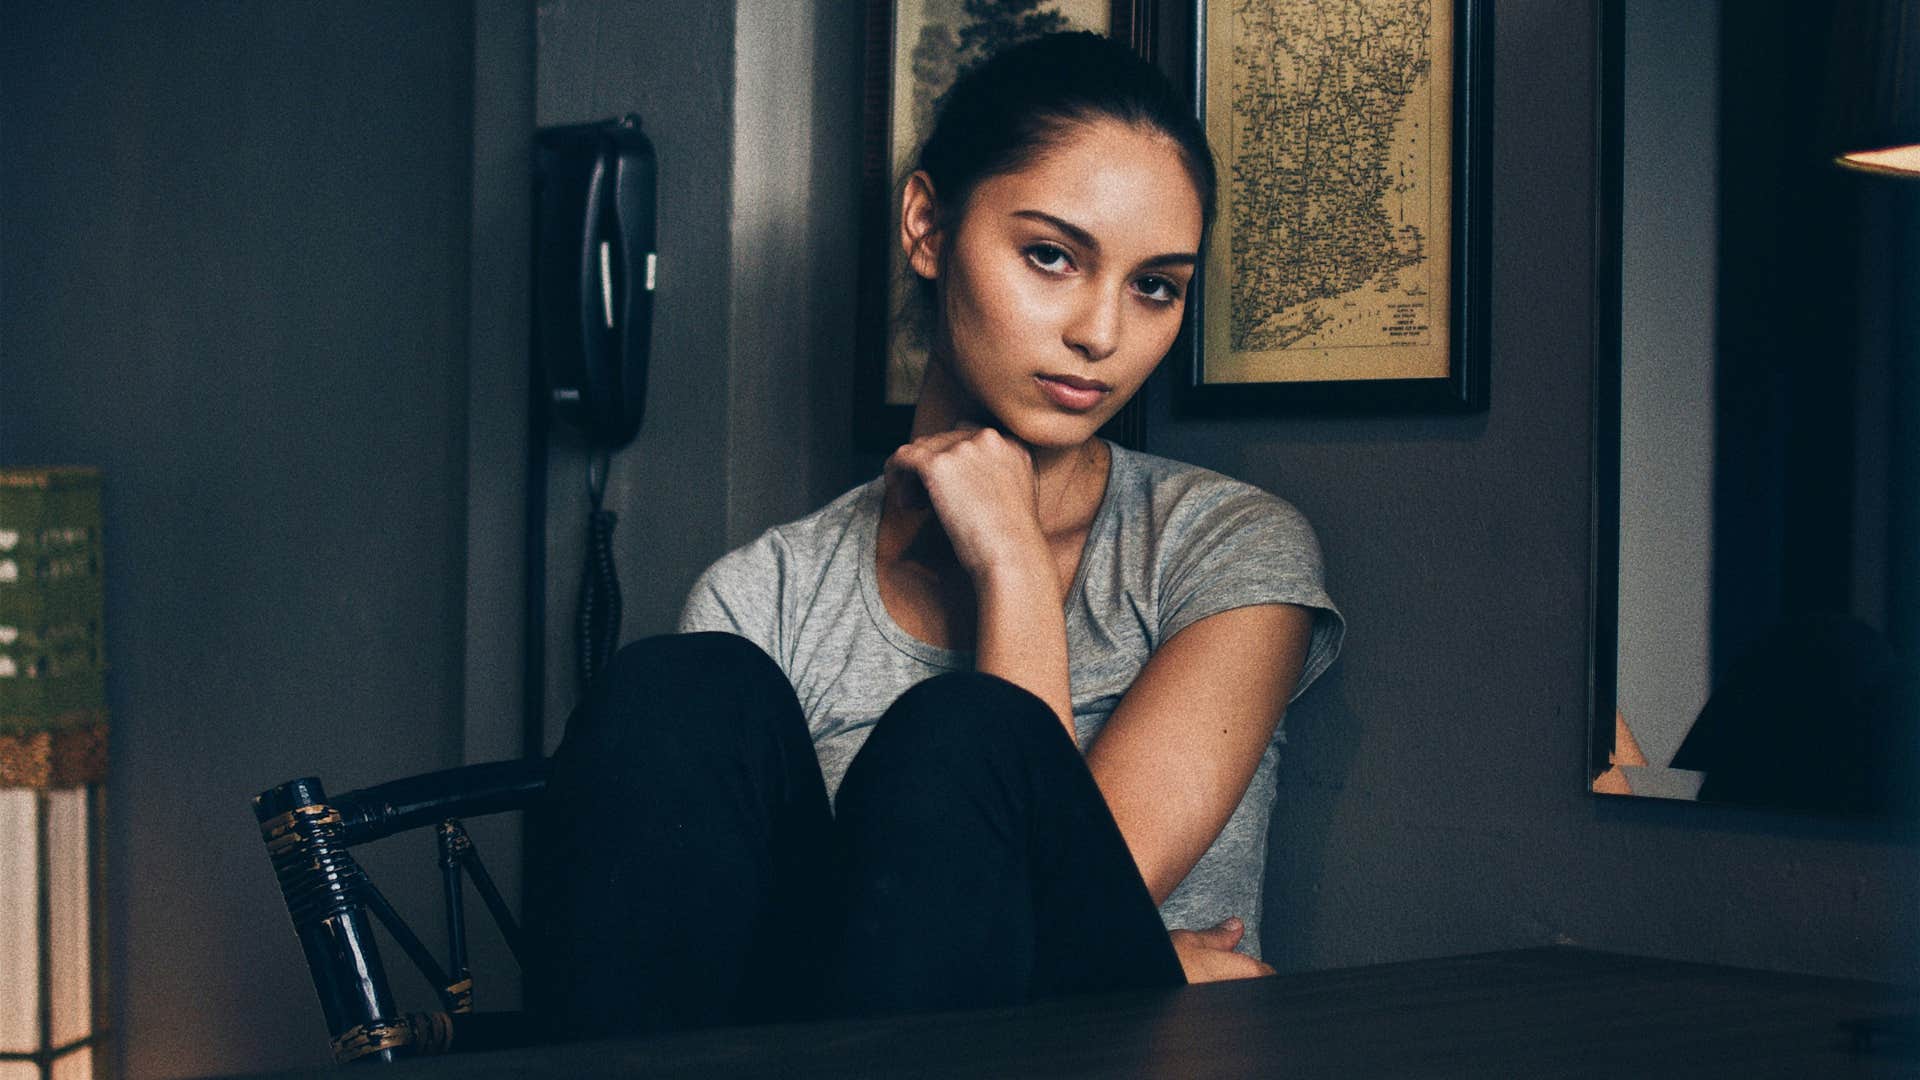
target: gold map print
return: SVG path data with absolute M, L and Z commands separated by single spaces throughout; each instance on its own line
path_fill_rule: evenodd
M 1447 377 L 1448 367 L 1450 164 L 1450 0 L 1231 0 L 1213 6 L 1208 32 L 1207 106 L 1209 135 L 1223 158 L 1222 211 L 1207 266 L 1205 381 L 1212 383 Z

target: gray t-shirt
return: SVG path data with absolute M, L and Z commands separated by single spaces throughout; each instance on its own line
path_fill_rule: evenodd
M 1320 548 L 1308 523 L 1294 508 L 1264 491 L 1211 471 L 1112 445 L 1107 488 L 1089 531 L 1065 610 L 1076 742 L 1084 754 L 1155 649 L 1184 627 L 1220 611 L 1256 604 L 1289 603 L 1315 609 L 1309 652 L 1295 697 L 1334 661 L 1345 626 L 1324 588 Z M 803 519 L 774 528 L 708 567 L 690 594 L 678 627 L 684 632 L 719 629 L 755 642 L 781 666 L 799 695 L 830 796 L 877 720 L 900 694 L 929 676 L 973 667 L 972 653 L 936 647 L 906 634 L 885 611 L 878 589 L 875 546 L 885 482 L 877 477 Z M 1281 734 L 1277 729 L 1243 798 L 1215 841 L 1159 910 L 1168 928 L 1203 929 L 1233 914 L 1247 925 L 1240 950 L 1258 957 L 1264 860 Z

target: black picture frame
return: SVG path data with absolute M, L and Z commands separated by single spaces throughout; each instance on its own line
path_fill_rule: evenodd
M 892 112 L 897 74 L 893 66 L 894 36 L 899 5 L 914 0 L 867 0 L 865 24 L 858 310 L 853 408 L 854 445 L 861 451 L 886 451 L 908 442 L 913 406 L 889 400 L 889 354 L 893 337 L 896 230 L 898 176 L 894 176 Z M 1160 0 L 1110 0 L 1107 6 L 1108 35 L 1126 42 L 1145 59 L 1156 60 Z M 1144 407 L 1138 394 L 1101 429 L 1101 435 L 1137 450 L 1144 441 Z
M 1175 360 L 1185 367 L 1173 381 L 1175 412 L 1198 416 L 1279 413 L 1434 413 L 1483 411 L 1489 405 L 1489 139 L 1491 106 L 1492 0 L 1453 0 L 1450 6 L 1451 124 L 1448 261 L 1445 276 L 1448 286 L 1445 374 L 1429 376 L 1226 381 L 1208 371 L 1208 277 L 1222 278 L 1203 271 L 1190 295 L 1184 341 L 1176 347 Z M 1191 84 L 1197 114 L 1208 123 L 1209 22 L 1228 15 L 1231 0 L 1194 0 L 1190 12 L 1193 62 Z M 1212 233 L 1211 244 L 1230 243 L 1225 199 L 1235 164 L 1216 138 L 1216 153 L 1221 155 L 1222 216 Z M 1271 5 L 1311 4 L 1314 0 L 1267 0 Z

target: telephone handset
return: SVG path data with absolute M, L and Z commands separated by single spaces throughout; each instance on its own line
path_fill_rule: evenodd
M 619 642 L 622 607 L 612 536 L 618 515 L 602 506 L 610 454 L 633 441 L 643 419 L 656 272 L 655 225 L 657 160 L 635 114 L 612 120 L 538 130 L 534 150 L 534 340 L 537 400 L 534 417 L 540 506 L 544 507 L 545 418 L 552 415 L 585 432 L 588 446 L 587 479 L 591 503 L 585 559 L 575 620 L 576 676 L 582 693 L 604 667 Z M 545 545 L 544 523 L 529 523 L 529 545 Z M 543 656 L 530 651 L 529 671 L 544 683 Z M 539 564 L 541 618 L 544 614 L 544 551 Z
M 541 129 L 535 139 L 535 347 L 549 407 L 563 421 L 586 432 L 593 449 L 607 452 L 627 445 L 638 431 L 644 410 L 656 271 L 655 228 L 657 160 L 635 114 L 616 120 Z

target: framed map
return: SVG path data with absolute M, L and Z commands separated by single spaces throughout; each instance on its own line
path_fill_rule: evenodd
M 1177 399 L 1183 411 L 1477 409 L 1486 407 L 1487 242 L 1487 0 L 1196 0 L 1195 101 L 1221 164 L 1220 209 L 1198 288 L 1189 302 L 1190 367 Z
M 867 0 L 866 65 L 859 341 L 855 393 L 855 437 L 864 449 L 889 449 L 905 442 L 926 361 L 929 332 L 914 293 L 919 284 L 906 265 L 897 234 L 900 190 L 931 127 L 937 102 L 962 71 L 1011 43 L 1058 30 L 1089 30 L 1118 37 L 1145 55 L 1151 0 Z M 1138 425 L 1139 409 L 1132 403 L 1109 426 Z M 1124 432 L 1107 432 L 1134 446 Z

